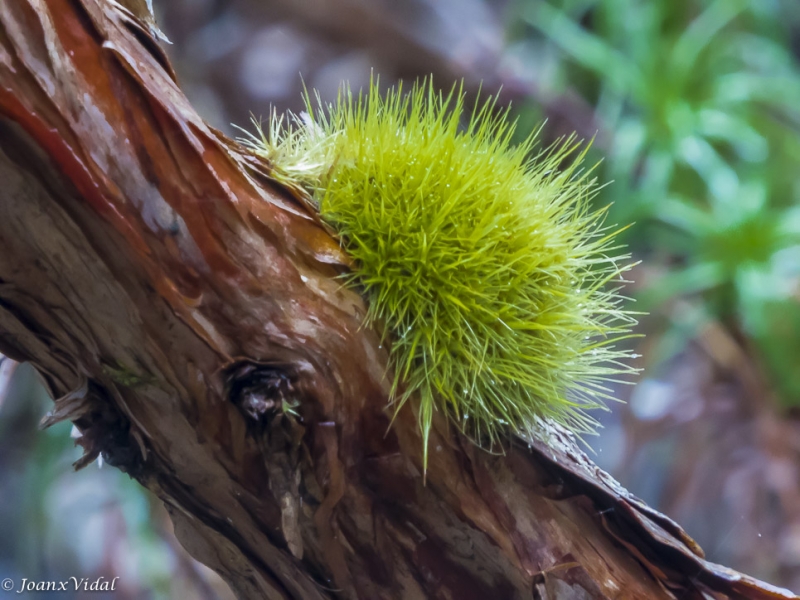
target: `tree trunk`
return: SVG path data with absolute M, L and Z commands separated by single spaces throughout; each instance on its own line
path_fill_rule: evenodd
M 0 353 L 35 365 L 57 401 L 44 426 L 69 418 L 80 429 L 85 453 L 76 468 L 102 456 L 162 498 L 171 514 L 178 537 L 191 554 L 220 573 L 240 598 L 360 598 L 525 599 L 536 598 L 796 598 L 792 594 L 704 561 L 700 548 L 675 524 L 630 495 L 582 454 L 569 435 L 555 428 L 533 445 L 513 444 L 500 457 L 475 448 L 441 418 L 435 421 L 426 483 L 421 474 L 422 444 L 411 402 L 389 428 L 387 357 L 375 332 L 363 327 L 364 302 L 336 279 L 349 263 L 311 209 L 269 180 L 269 167 L 203 123 L 186 101 L 138 3 L 103 0 L 0 0 Z

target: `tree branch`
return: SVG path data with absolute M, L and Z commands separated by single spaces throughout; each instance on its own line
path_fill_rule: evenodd
M 592 464 L 566 434 L 554 428 L 531 447 L 513 444 L 502 457 L 478 450 L 439 418 L 432 433 L 427 486 L 420 474 L 422 444 L 410 402 L 389 429 L 387 357 L 376 333 L 363 327 L 363 300 L 336 280 L 349 261 L 304 203 L 268 180 L 268 167 L 204 124 L 188 104 L 149 28 L 113 2 L 101 0 L 6 0 L 0 4 L 0 312 L 0 353 L 35 364 L 57 401 L 45 425 L 69 418 L 81 431 L 85 455 L 75 466 L 82 467 L 101 454 L 164 500 L 180 540 L 194 556 L 220 573 L 241 598 L 702 598 L 795 598 L 790 594 L 704 561 L 700 549 L 673 522 L 643 505 Z

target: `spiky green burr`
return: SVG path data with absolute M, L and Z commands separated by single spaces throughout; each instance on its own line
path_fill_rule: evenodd
M 528 435 L 537 419 L 550 418 L 579 434 L 593 432 L 598 424 L 586 411 L 602 407 L 611 394 L 607 382 L 632 370 L 624 363 L 628 353 L 613 346 L 629 334 L 634 321 L 616 287 L 629 262 L 614 243 L 614 231 L 604 225 L 605 210 L 592 211 L 589 203 L 596 189 L 594 179 L 580 167 L 585 153 L 573 137 L 535 154 L 535 133 L 521 144 L 512 144 L 514 129 L 507 112 L 496 113 L 493 98 L 468 113 L 461 90 L 442 96 L 429 81 L 404 94 L 399 87 L 383 95 L 374 83 L 364 96 L 343 90 L 335 104 L 311 106 L 302 117 L 274 118 L 250 143 L 270 161 L 276 179 L 304 188 L 317 203 L 322 218 L 333 227 L 356 266 L 346 280 L 362 292 L 368 303 L 368 324 L 380 323 L 387 335 L 393 376 L 392 401 L 397 410 L 410 398 L 418 398 L 419 423 L 425 442 L 425 462 L 433 412 L 441 409 L 468 435 L 482 445 L 494 444 L 508 431 Z

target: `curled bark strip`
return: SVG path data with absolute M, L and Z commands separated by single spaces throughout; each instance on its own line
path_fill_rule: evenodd
M 60 422 L 67 420 L 73 421 L 81 417 L 91 410 L 91 404 L 88 399 L 89 383 L 88 379 L 84 378 L 79 387 L 61 397 L 54 400 L 55 408 L 43 417 L 39 425 L 40 429 L 46 429 Z
M 241 598 L 592 598 L 791 598 L 795 596 L 704 561 L 698 548 L 678 526 L 644 506 L 588 461 L 568 437 L 554 429 L 547 443 L 511 447 L 503 457 L 476 450 L 437 416 L 431 436 L 427 486 L 421 481 L 422 446 L 411 401 L 389 426 L 387 357 L 377 333 L 363 326 L 364 301 L 337 278 L 349 262 L 303 198 L 268 181 L 269 167 L 204 124 L 183 96 L 149 26 L 111 0 L 5 0 L 0 3 L 0 305 L 0 352 L 36 366 L 57 402 L 51 419 L 72 418 L 85 437 L 85 464 L 101 453 L 158 495 L 169 508 L 179 539 L 190 552 L 220 573 Z

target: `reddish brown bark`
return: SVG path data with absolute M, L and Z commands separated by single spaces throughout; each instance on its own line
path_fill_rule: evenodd
M 440 420 L 435 422 L 426 486 L 420 472 L 422 445 L 410 403 L 388 431 L 386 355 L 373 331 L 362 327 L 364 302 L 335 279 L 349 264 L 337 245 L 302 202 L 268 180 L 268 168 L 203 123 L 186 101 L 148 27 L 114 3 L 102 0 L 1 0 L 0 17 L 0 353 L 36 365 L 57 401 L 47 424 L 70 418 L 83 433 L 84 465 L 100 454 L 157 494 L 170 510 L 180 540 L 193 555 L 219 572 L 241 598 L 681 598 L 792 598 L 796 596 L 704 561 L 701 550 L 672 521 L 644 506 L 594 466 L 564 433 L 554 429 L 548 442 L 513 446 L 501 457 L 477 449 Z M 281 411 L 280 400 L 298 401 L 297 416 Z

